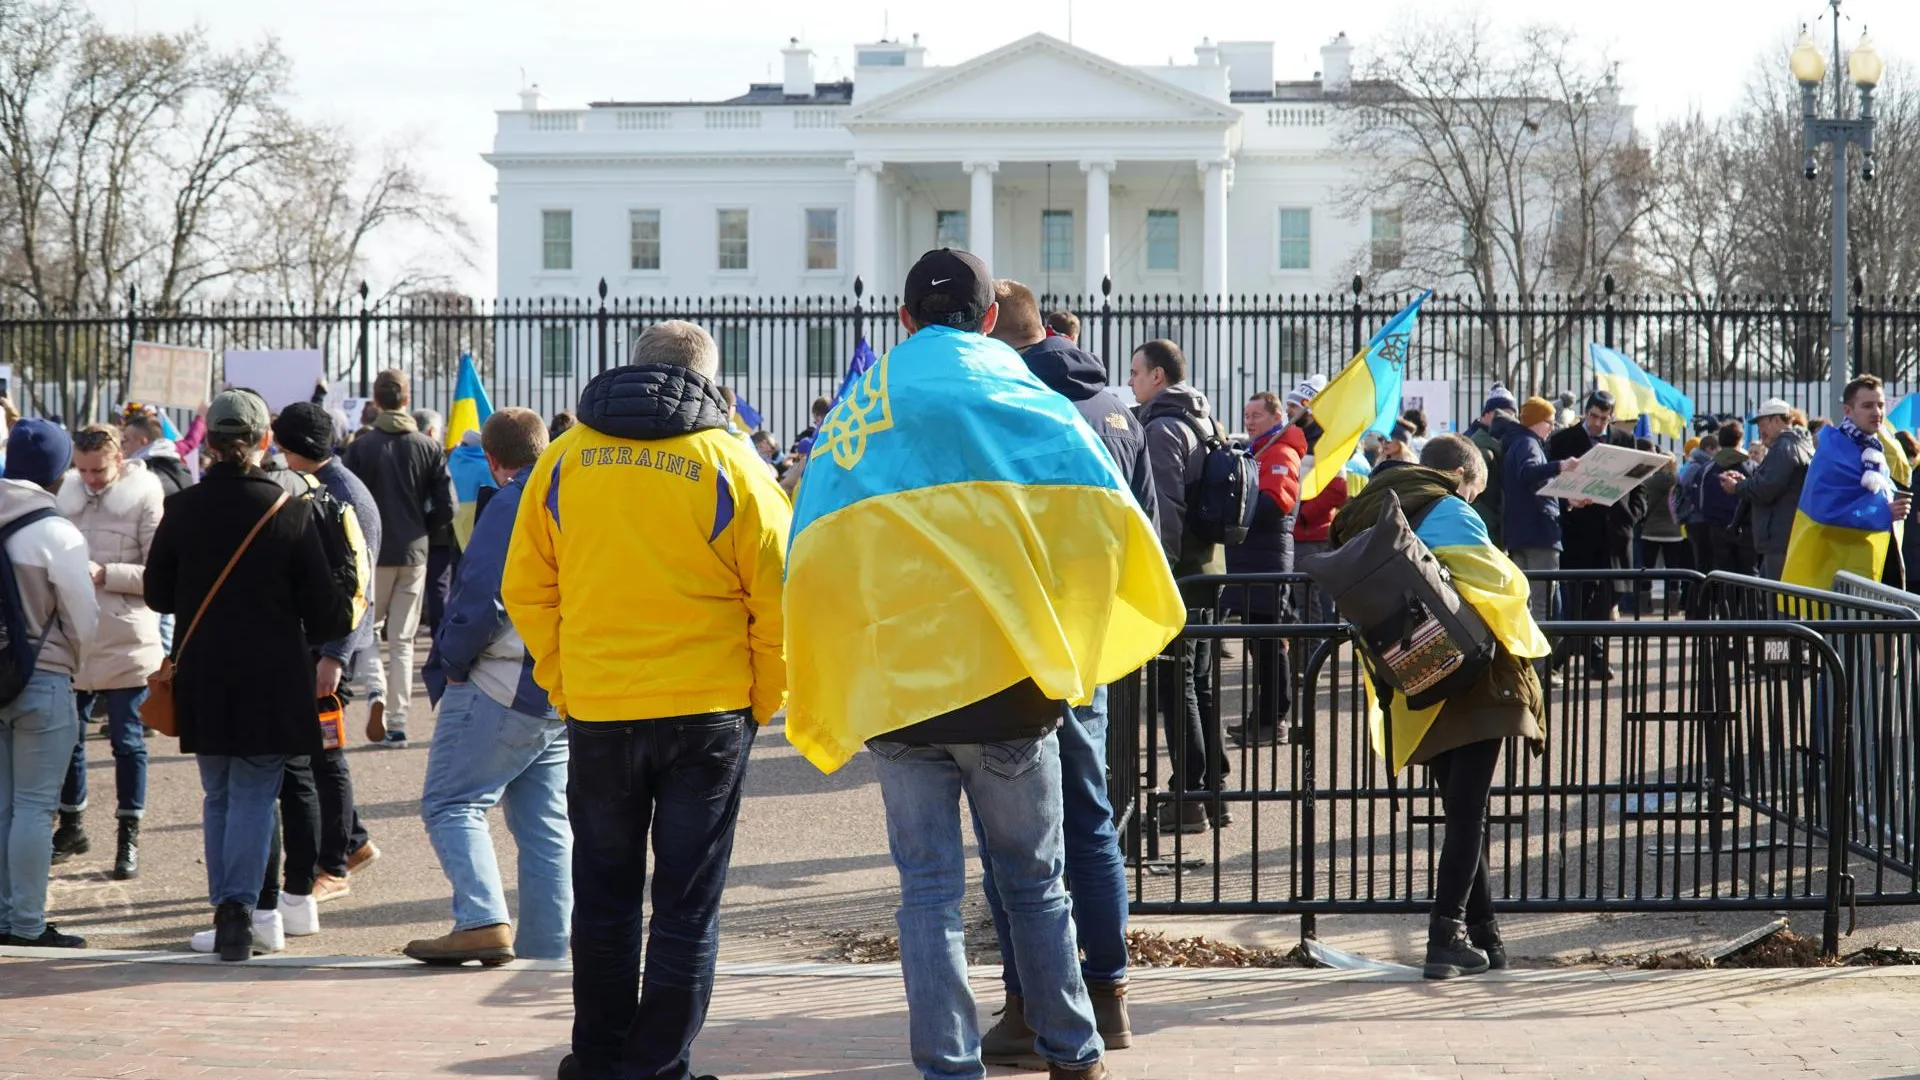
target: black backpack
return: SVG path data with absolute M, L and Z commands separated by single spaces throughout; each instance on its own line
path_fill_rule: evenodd
M 1258 463 L 1250 456 L 1227 445 L 1208 424 L 1205 428 L 1191 416 L 1183 413 L 1179 417 L 1193 431 L 1205 450 L 1200 477 L 1187 490 L 1187 528 L 1204 543 L 1238 545 L 1245 541 L 1252 527 L 1258 507 L 1259 483 Z
M 5 580 L 0 586 L 0 705 L 10 704 L 22 693 L 36 668 L 38 656 L 58 614 L 57 609 L 49 613 L 47 625 L 36 642 L 28 632 L 29 623 L 15 570 L 10 557 L 5 550 L 5 542 L 23 528 L 41 520 L 61 516 L 53 508 L 42 508 L 28 513 L 0 528 L 0 577 Z
M 1421 710 L 1465 691 L 1479 679 L 1497 656 L 1498 642 L 1481 616 L 1457 591 L 1446 568 L 1414 531 L 1440 501 L 1436 500 L 1410 523 L 1401 513 L 1398 495 L 1387 491 L 1377 521 L 1336 550 L 1300 559 L 1299 566 L 1332 600 L 1375 673 L 1407 698 L 1410 707 Z
M 317 644 L 348 637 L 358 626 L 367 606 L 367 596 L 372 583 L 371 555 L 351 507 L 336 497 L 312 475 L 288 472 L 295 487 L 288 492 L 308 504 L 314 516 L 327 559 L 334 592 L 331 616 L 324 625 L 306 627 L 311 643 Z

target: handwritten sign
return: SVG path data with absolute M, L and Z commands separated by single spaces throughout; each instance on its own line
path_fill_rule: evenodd
M 151 343 L 137 342 L 132 347 L 130 376 L 127 391 L 127 400 L 143 404 L 191 408 L 196 407 L 208 398 L 213 356 L 211 350 Z
M 1539 494 L 1569 500 L 1590 500 L 1601 505 L 1612 506 L 1651 476 L 1667 466 L 1671 459 L 1665 455 L 1604 444 L 1592 447 L 1580 458 L 1577 468 L 1560 474 L 1541 488 Z

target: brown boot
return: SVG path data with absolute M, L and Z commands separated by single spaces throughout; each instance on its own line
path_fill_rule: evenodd
M 1022 997 L 1009 992 L 998 1022 L 981 1037 L 982 1064 L 1032 1069 L 1046 1068 L 1046 1062 L 1036 1051 L 1036 1034 L 1028 1025 L 1024 1018 L 1024 1003 Z
M 1112 1050 L 1129 1048 L 1131 1044 L 1130 1019 L 1126 999 L 1128 984 L 1125 979 L 1113 982 L 1087 981 L 1087 986 L 1098 1031 L 1106 1048 Z
M 1097 1061 L 1084 1069 L 1072 1069 L 1056 1064 L 1049 1065 L 1048 1080 L 1121 1080 L 1105 1066 L 1103 1061 Z
M 477 961 L 484 966 L 498 966 L 514 959 L 510 924 L 501 923 L 464 931 L 456 930 L 441 938 L 416 940 L 409 943 L 402 952 L 409 957 L 433 965 L 457 966 L 468 961 Z

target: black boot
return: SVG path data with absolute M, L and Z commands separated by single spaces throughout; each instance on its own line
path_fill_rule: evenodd
M 1467 941 L 1465 924 L 1461 921 L 1436 917 L 1431 920 L 1429 938 L 1424 967 L 1424 977 L 1428 979 L 1446 979 L 1482 973 L 1489 969 L 1489 961 L 1486 955 L 1474 949 Z
M 217 906 L 215 921 L 215 950 L 222 961 L 246 961 L 254 955 L 251 912 L 240 902 L 228 901 Z
M 64 863 L 74 856 L 89 853 L 91 844 L 83 825 L 83 811 L 62 811 L 58 815 L 59 824 L 52 838 L 53 851 L 52 864 L 56 865 Z
M 139 872 L 139 841 L 140 819 L 122 816 L 118 821 L 118 831 L 115 860 L 112 875 L 115 880 L 129 880 L 137 877 Z
M 1495 919 L 1490 918 L 1483 922 L 1468 925 L 1467 933 L 1470 943 L 1477 949 L 1485 953 L 1488 958 L 1488 970 L 1504 970 L 1508 968 L 1507 954 Z

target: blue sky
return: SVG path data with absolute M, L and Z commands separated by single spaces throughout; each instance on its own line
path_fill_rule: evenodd
M 491 142 L 495 110 L 513 108 L 523 79 L 540 84 L 551 106 L 570 107 L 604 99 L 713 99 L 739 94 L 749 81 L 778 81 L 779 48 L 796 35 L 816 50 L 821 78 L 850 69 L 853 42 L 919 33 L 934 65 L 958 62 L 1037 30 L 1067 37 L 1070 9 L 1074 43 L 1127 63 L 1189 62 L 1200 38 L 1274 40 L 1277 78 L 1307 78 L 1318 68 L 1318 46 L 1344 29 L 1362 50 L 1408 8 L 1398 1 L 1321 4 L 1184 0 L 1180 4 L 1111 0 L 976 0 L 960 7 L 889 0 L 852 0 L 804 5 L 785 0 L 746 0 L 531 3 L 496 0 L 341 0 L 325 5 L 277 0 L 93 0 L 93 9 L 115 29 L 175 30 L 197 25 L 228 44 L 277 35 L 297 65 L 300 106 L 308 115 L 359 131 L 369 143 L 403 138 L 474 225 L 483 245 L 468 287 L 489 292 L 493 253 L 492 170 L 478 159 Z M 1730 106 L 1760 55 L 1827 9 L 1811 0 L 1616 0 L 1600 5 L 1545 5 L 1517 0 L 1487 0 L 1476 8 L 1504 25 L 1551 17 L 1571 26 L 1621 61 L 1625 90 L 1650 124 L 1698 105 L 1714 112 Z M 1920 58 L 1920 5 L 1908 0 L 1847 0 L 1842 38 L 1850 43 L 1869 24 L 1885 56 Z

